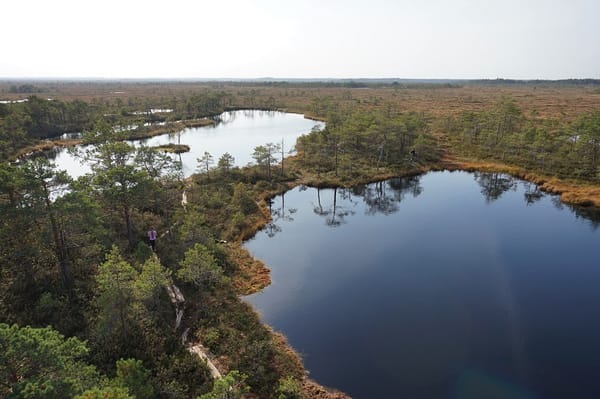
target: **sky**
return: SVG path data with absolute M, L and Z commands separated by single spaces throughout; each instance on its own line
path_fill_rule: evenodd
M 142 0 L 9 0 L 2 2 L 0 24 L 0 78 L 30 77 L 65 78 L 312 78 L 527 79 L 600 78 L 600 0 L 296 0 Z

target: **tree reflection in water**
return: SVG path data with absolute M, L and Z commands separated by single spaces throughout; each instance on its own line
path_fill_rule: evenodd
M 533 204 L 538 201 L 546 195 L 540 190 L 538 186 L 532 183 L 528 182 L 523 182 L 524 188 L 525 188 L 524 197 L 526 204 L 529 206 Z
M 294 221 L 293 214 L 297 212 L 297 209 L 293 208 L 286 209 L 285 204 L 285 193 L 280 195 L 281 201 L 281 207 L 273 208 L 274 201 L 272 199 L 268 201 L 271 216 L 271 220 L 265 227 L 265 231 L 268 236 L 272 237 L 276 234 L 282 231 L 281 227 L 277 222 L 285 221 L 288 222 Z
M 500 198 L 507 190 L 516 190 L 517 186 L 517 181 L 510 176 L 502 173 L 474 172 L 474 178 L 481 187 L 481 192 L 487 203 L 493 202 Z
M 524 200 L 528 206 L 532 205 L 539 201 L 547 195 L 535 184 L 527 181 L 521 181 L 505 174 L 499 173 L 494 173 L 474 172 L 473 174 L 475 179 L 481 188 L 481 192 L 488 204 L 500 198 L 503 194 L 509 190 L 516 190 L 520 181 L 524 188 Z M 593 229 L 600 227 L 600 209 L 594 207 L 590 207 L 570 205 L 565 205 L 561 200 L 559 195 L 553 195 L 550 199 L 551 203 L 558 209 L 561 210 L 566 206 L 574 213 L 577 218 L 581 218 L 587 220 Z
M 597 230 L 600 226 L 600 208 L 568 205 L 568 206 L 577 218 L 581 218 L 587 220 L 592 228 L 592 229 Z
M 399 204 L 405 197 L 407 193 L 415 197 L 419 196 L 422 193 L 423 189 L 420 183 L 420 176 L 412 176 L 403 178 L 396 178 L 371 184 L 358 186 L 353 189 L 355 195 L 363 197 L 363 200 L 367 206 L 366 214 L 370 215 L 374 215 L 379 213 L 387 215 L 397 212 L 399 208 Z
M 355 209 L 360 200 L 366 205 L 364 214 L 371 215 L 381 214 L 390 215 L 400 210 L 400 204 L 408 194 L 416 199 L 422 192 L 421 175 L 401 178 L 395 178 L 370 184 L 358 185 L 351 188 L 339 188 L 325 189 L 300 186 L 297 191 L 315 190 L 316 202 L 311 203 L 313 213 L 324 219 L 327 226 L 338 227 L 348 222 L 350 217 L 356 213 Z M 534 205 L 547 195 L 537 185 L 514 178 L 509 175 L 501 173 L 476 172 L 472 174 L 479 185 L 486 203 L 491 203 L 497 200 L 506 192 L 510 190 L 515 191 L 521 183 L 524 189 L 523 198 L 528 206 Z M 271 200 L 269 204 L 272 219 L 263 229 L 270 238 L 282 231 L 281 222 L 292 222 L 297 209 L 285 207 L 285 193 L 276 200 Z M 588 220 L 594 229 L 600 227 L 600 210 L 592 207 L 580 207 L 568 205 L 576 216 Z M 556 208 L 561 209 L 565 206 L 560 200 L 560 196 L 551 196 L 550 201 Z M 275 202 L 278 206 L 274 207 Z
M 330 189 L 314 188 L 316 196 L 316 202 L 312 203 L 312 210 L 315 215 L 324 218 L 326 226 L 338 227 L 348 222 L 348 217 L 355 214 L 355 208 L 361 199 L 367 205 L 365 213 L 369 215 L 382 214 L 387 215 L 399 211 L 399 203 L 408 195 L 416 197 L 422 193 L 423 189 L 421 185 L 419 175 L 405 178 L 397 178 L 370 184 L 356 186 L 352 188 L 334 188 Z M 281 194 L 279 201 L 271 200 L 269 204 L 272 219 L 263 229 L 270 238 L 282 231 L 281 222 L 290 222 L 294 220 L 293 215 L 298 210 L 293 208 L 285 209 L 285 194 Z M 305 191 L 310 188 L 301 185 L 297 191 Z M 280 205 L 275 207 L 275 203 Z
M 321 199 L 321 193 L 322 189 L 316 187 L 317 195 L 317 203 L 313 205 L 313 212 L 317 215 L 325 218 L 326 224 L 331 227 L 337 227 L 346 222 L 346 217 L 355 213 L 351 208 L 356 205 L 349 190 L 342 188 L 334 188 L 326 191 L 332 191 L 332 204 L 324 206 Z M 338 195 L 342 201 L 342 205 L 338 201 Z

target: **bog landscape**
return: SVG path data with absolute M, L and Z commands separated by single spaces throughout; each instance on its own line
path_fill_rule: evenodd
M 597 183 L 600 158 L 600 86 L 593 82 L 372 82 L 368 81 L 191 83 L 159 82 L 53 82 L 3 83 L 2 126 L 2 313 L 6 395 L 33 389 L 49 395 L 89 395 L 102 387 L 125 388 L 134 397 L 219 397 L 215 390 L 247 392 L 263 397 L 344 397 L 320 384 L 360 397 L 393 395 L 400 383 L 414 397 L 441 397 L 451 383 L 465 397 L 482 389 L 504 397 L 525 397 L 534 390 L 549 394 L 600 388 L 586 364 L 600 355 L 594 352 L 600 325 L 592 323 L 600 294 L 596 291 L 600 189 Z M 220 386 L 195 350 L 205 354 L 218 371 Z M 151 226 L 158 232 L 156 253 L 148 245 L 146 233 Z M 574 373 L 568 381 L 559 376 Z
M 492 1 L 484 8 L 459 0 L 436 6 L 374 0 L 369 6 L 353 1 L 323 4 L 307 1 L 285 7 L 266 0 L 160 4 L 107 4 L 84 10 L 62 0 L 53 5 L 39 2 L 34 12 L 16 2 L 8 12 L 3 37 L 20 28 L 16 16 L 31 13 L 31 30 L 7 42 L 0 72 L 0 399 L 368 399 L 372 398 L 451 399 L 551 399 L 600 397 L 600 289 L 600 54 L 596 51 L 598 5 L 591 1 L 537 6 Z

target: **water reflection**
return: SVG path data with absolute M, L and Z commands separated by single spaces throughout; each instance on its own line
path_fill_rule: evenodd
M 569 205 L 569 207 L 574 214 L 577 218 L 581 218 L 588 221 L 590 226 L 595 230 L 600 227 L 600 209 L 592 207 L 582 207 Z
M 264 231 L 269 237 L 273 237 L 277 233 L 283 231 L 279 223 L 280 222 L 291 222 L 294 220 L 293 215 L 298 210 L 295 208 L 291 208 L 286 210 L 285 201 L 285 192 L 279 196 L 279 206 L 274 207 L 275 200 L 270 200 L 268 201 L 271 217 L 271 221 L 265 226 Z
M 244 109 L 246 110 L 232 111 L 228 111 L 210 118 L 215 122 L 215 124 L 206 126 L 209 128 L 213 128 L 219 125 L 227 125 L 235 122 L 239 118 L 247 120 L 266 118 L 272 118 L 282 113 L 280 111 L 266 110 L 260 110 Z
M 301 192 L 309 190 L 313 191 L 314 199 L 310 203 L 312 213 L 322 218 L 328 227 L 339 227 L 349 222 L 359 209 L 364 209 L 364 215 L 374 216 L 378 214 L 389 215 L 396 213 L 401 209 L 401 204 L 407 196 L 418 198 L 424 191 L 421 181 L 421 176 L 400 177 L 374 183 L 357 185 L 351 188 L 313 188 L 301 185 L 297 190 Z M 562 204 L 560 196 L 544 193 L 536 184 L 514 178 L 509 175 L 501 173 L 489 173 L 477 172 L 472 174 L 474 179 L 479 185 L 481 194 L 487 205 L 499 200 L 507 191 L 522 191 L 522 198 L 527 206 L 532 206 L 538 203 L 544 198 L 549 197 L 549 203 L 558 210 L 562 210 L 566 206 L 574 213 L 576 217 L 586 219 L 594 229 L 600 227 L 600 210 L 595 208 L 588 208 Z M 269 201 L 269 208 L 272 220 L 266 226 L 264 231 L 270 238 L 283 231 L 282 222 L 293 222 L 297 208 L 286 208 L 285 193 Z
M 407 194 L 411 194 L 415 198 L 421 194 L 423 189 L 420 184 L 420 177 L 414 175 L 413 177 L 397 178 L 365 185 L 359 185 L 352 189 L 354 194 L 361 197 L 367 206 L 366 213 L 370 215 L 381 214 L 388 215 L 397 212 L 399 208 L 399 203 L 404 199 Z
M 481 187 L 481 192 L 488 204 L 497 200 L 506 192 L 510 190 L 516 190 L 517 186 L 517 181 L 510 176 L 502 173 L 474 172 L 474 178 Z
M 326 225 L 335 228 L 347 223 L 352 216 L 356 214 L 356 209 L 360 204 L 364 204 L 365 214 L 370 215 L 382 214 L 387 215 L 397 212 L 400 204 L 408 194 L 416 199 L 423 191 L 419 176 L 396 178 L 384 181 L 356 186 L 351 188 L 334 188 L 330 189 L 316 188 L 310 188 L 314 193 L 314 199 L 311 203 L 312 213 L 324 219 Z M 297 209 L 293 208 L 285 209 L 285 193 L 268 202 L 272 219 L 265 227 L 264 231 L 269 237 L 273 237 L 282 230 L 281 222 L 292 222 Z M 308 186 L 299 186 L 298 191 L 310 190 Z
M 550 195 L 541 190 L 538 185 L 530 182 L 520 180 L 506 174 L 500 173 L 474 172 L 473 176 L 481 188 L 481 193 L 488 204 L 498 200 L 508 191 L 516 191 L 519 185 L 522 185 L 523 194 L 523 198 L 527 206 L 531 206 L 537 203 L 543 198 Z M 593 207 L 586 207 L 571 205 L 565 205 L 561 200 L 559 195 L 551 195 L 550 202 L 556 209 L 561 210 L 566 206 L 574 213 L 577 218 L 581 218 L 587 220 L 593 229 L 600 227 L 600 209 Z
M 355 213 L 359 202 L 364 205 L 364 214 L 369 215 L 389 215 L 399 211 L 402 201 L 408 196 L 416 198 L 424 192 L 421 182 L 421 175 L 401 178 L 396 178 L 369 184 L 358 185 L 351 188 L 310 188 L 306 186 L 299 186 L 298 191 L 314 190 L 314 199 L 311 203 L 312 212 L 323 218 L 327 226 L 336 227 L 346 224 Z M 557 210 L 562 210 L 566 206 L 560 201 L 560 196 L 544 193 L 536 184 L 514 178 L 507 174 L 497 173 L 476 172 L 472 174 L 480 188 L 480 192 L 487 205 L 499 200 L 505 192 L 522 190 L 524 203 L 528 206 L 532 206 L 549 196 L 549 201 Z M 297 212 L 296 208 L 287 209 L 285 205 L 285 193 L 275 199 L 271 200 L 269 205 L 272 217 L 271 222 L 267 224 L 265 231 L 270 238 L 282 231 L 281 222 L 290 222 L 294 220 L 293 215 Z M 586 219 L 594 229 L 600 227 L 600 209 L 568 205 L 576 217 Z
M 424 192 L 418 175 L 404 178 L 396 178 L 369 184 L 360 185 L 350 188 L 336 188 L 330 189 L 314 188 L 314 200 L 311 204 L 313 213 L 323 218 L 327 226 L 338 227 L 348 222 L 350 217 L 354 215 L 359 201 L 365 205 L 364 210 L 365 215 L 389 215 L 399 211 L 401 203 L 407 195 L 416 198 Z M 486 203 L 490 204 L 501 198 L 503 194 L 509 191 L 516 191 L 520 183 L 523 191 L 523 200 L 528 207 L 537 203 L 546 196 L 550 196 L 550 203 L 559 210 L 565 207 L 558 196 L 543 193 L 538 186 L 532 183 L 518 180 L 508 175 L 499 173 L 473 173 L 474 178 L 481 188 L 481 193 Z M 272 217 L 271 222 L 267 225 L 265 230 L 270 237 L 282 231 L 281 222 L 290 222 L 294 220 L 293 216 L 297 209 L 293 208 L 287 209 L 285 205 L 285 194 L 281 194 L 278 200 L 271 200 L 269 205 Z M 593 228 L 598 228 L 600 224 L 600 210 L 593 208 L 578 207 L 569 205 L 574 214 L 589 221 Z M 298 191 L 305 191 L 310 188 L 302 185 Z
M 523 184 L 525 188 L 524 197 L 526 204 L 529 206 L 542 199 L 545 195 L 539 188 L 538 186 L 532 183 L 528 182 L 524 182 Z
M 253 255 L 270 266 L 273 283 L 263 291 L 245 299 L 260 311 L 263 320 L 286 335 L 292 345 L 305 356 L 305 363 L 313 378 L 322 383 L 342 390 L 357 398 L 385 397 L 436 398 L 527 398 L 600 397 L 600 387 L 595 366 L 600 360 L 600 324 L 595 316 L 600 310 L 598 232 L 582 221 L 585 216 L 596 227 L 599 213 L 587 208 L 575 208 L 573 213 L 555 196 L 541 192 L 537 186 L 500 174 L 480 174 L 440 172 L 406 179 L 397 179 L 345 189 L 323 189 L 299 187 L 272 201 L 274 225 L 268 234 L 260 233 L 245 245 Z
M 215 160 L 226 152 L 234 157 L 236 166 L 244 166 L 254 161 L 252 157 L 252 149 L 257 146 L 269 142 L 280 142 L 284 138 L 286 143 L 294 143 L 297 137 L 310 131 L 314 125 L 323 126 L 323 123 L 305 119 L 303 115 L 271 111 L 242 110 L 227 112 L 215 117 L 217 123 L 207 126 L 188 128 L 181 131 L 128 142 L 136 147 L 145 145 L 150 147 L 171 144 L 187 144 L 191 150 L 176 157 L 182 164 L 184 176 L 189 176 L 196 171 L 197 161 L 205 152 L 209 152 Z M 82 169 L 78 161 L 68 152 L 63 148 L 57 148 L 53 156 L 58 169 L 65 170 L 74 178 L 81 176 L 88 170 Z M 130 129 L 126 125 L 118 129 Z
M 321 193 L 322 189 L 317 188 L 317 203 L 313 205 L 313 212 L 318 215 L 324 218 L 326 225 L 333 227 L 337 227 L 345 223 L 346 223 L 346 216 L 355 214 L 353 208 L 357 203 L 353 200 L 351 190 L 348 189 L 338 188 L 327 190 L 332 192 L 332 203 L 324 206 L 321 200 Z M 338 203 L 338 197 L 342 200 Z

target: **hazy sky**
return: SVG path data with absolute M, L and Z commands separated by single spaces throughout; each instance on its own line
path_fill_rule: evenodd
M 242 77 L 309 77 L 494 78 L 600 78 L 600 0 L 296 0 L 171 0 L 165 1 L 143 0 L 7 0 L 2 2 L 0 24 L 0 77 L 99 77 L 103 78 Z

